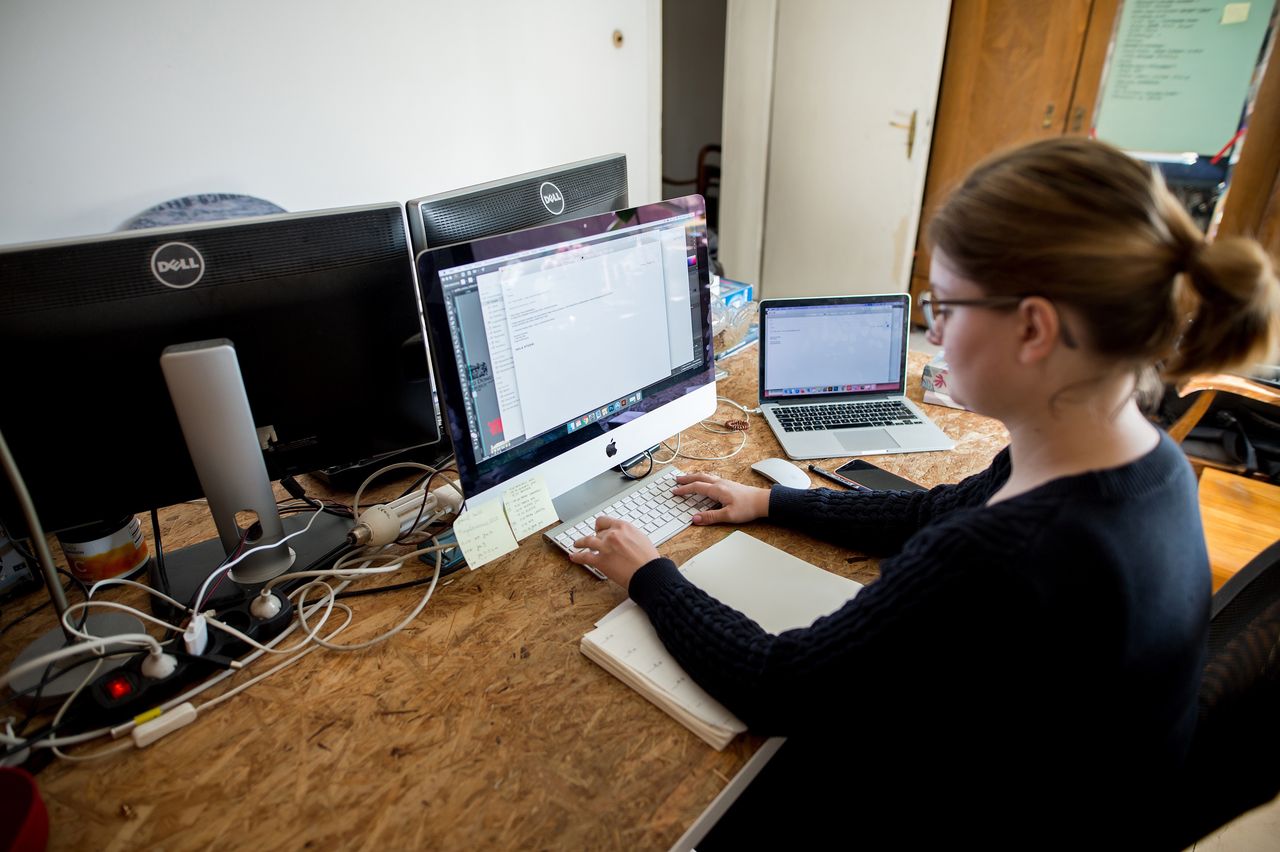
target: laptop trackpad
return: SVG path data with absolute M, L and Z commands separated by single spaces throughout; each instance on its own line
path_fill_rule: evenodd
M 884 429 L 873 428 L 859 430 L 837 431 L 833 434 L 844 449 L 852 451 L 863 451 L 898 448 L 900 444 Z

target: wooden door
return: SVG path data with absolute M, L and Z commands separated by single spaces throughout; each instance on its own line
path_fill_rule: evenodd
M 1280 60 L 1272 47 L 1272 55 L 1259 85 L 1239 159 L 1232 171 L 1221 220 L 1217 232 L 1217 236 L 1242 235 L 1258 239 L 1276 261 L 1280 263 Z
M 928 287 L 929 253 L 925 234 L 930 214 L 959 180 L 979 161 L 1000 150 L 1048 136 L 1088 132 L 1119 0 L 954 0 L 937 116 L 911 284 L 913 300 Z

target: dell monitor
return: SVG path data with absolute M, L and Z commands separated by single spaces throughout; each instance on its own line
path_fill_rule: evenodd
M 402 206 L 389 204 L 225 221 L 0 248 L 0 362 L 5 365 L 6 404 L 0 407 L 0 425 L 28 485 L 42 524 L 52 532 L 199 498 L 202 492 L 159 360 L 166 349 L 222 338 L 234 347 L 266 471 L 272 479 L 356 461 L 439 440 L 415 279 Z M 0 518 L 11 531 L 26 528 L 7 480 L 0 479 Z M 223 559 L 219 547 L 208 570 Z
M 495 235 L 561 220 L 567 220 L 626 208 L 628 204 L 627 164 L 625 154 L 613 154 L 528 173 L 412 200 L 406 206 L 415 255 L 426 249 Z
M 713 414 L 716 407 L 704 206 L 701 197 L 692 196 L 449 246 L 419 254 L 418 266 L 428 330 L 437 360 L 444 420 L 453 443 L 467 505 L 499 498 L 506 486 L 541 475 L 553 498 L 560 498 L 591 478 Z

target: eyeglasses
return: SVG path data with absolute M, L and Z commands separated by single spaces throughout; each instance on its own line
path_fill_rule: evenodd
M 966 299 L 935 299 L 929 291 L 922 293 L 918 301 L 928 329 L 935 334 L 939 334 L 942 326 L 950 315 L 952 307 L 959 306 L 998 308 L 1014 308 L 1031 294 L 1016 296 L 1000 296 Z M 1066 324 L 1060 320 L 1062 343 L 1072 349 L 1077 345 Z
M 1021 303 L 1023 296 L 1001 296 L 965 299 L 935 299 L 930 292 L 925 291 L 918 300 L 928 329 L 936 333 L 949 316 L 953 306 L 967 306 L 996 308 L 1001 307 L 1011 308 Z

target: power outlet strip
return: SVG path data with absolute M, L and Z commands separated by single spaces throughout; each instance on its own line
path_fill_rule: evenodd
M 100 676 L 84 690 L 71 711 L 76 725 L 83 729 L 117 725 L 155 707 L 192 686 L 229 667 L 231 662 L 250 652 L 253 646 L 220 630 L 209 629 L 210 643 L 204 654 L 195 656 L 169 650 L 177 657 L 178 663 L 173 673 L 162 679 L 147 678 L 141 673 L 142 654 L 120 667 Z M 256 619 L 249 611 L 250 599 L 217 614 L 219 619 L 263 644 L 279 635 L 293 621 L 294 605 L 284 597 L 282 610 L 270 619 Z

